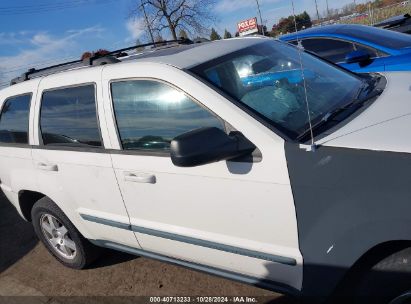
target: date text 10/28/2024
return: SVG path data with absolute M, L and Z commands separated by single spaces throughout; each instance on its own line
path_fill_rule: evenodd
M 150 303 L 258 303 L 257 298 L 253 297 L 235 296 L 231 297 L 227 297 L 221 296 L 222 297 L 200 296 L 191 297 L 189 296 L 180 296 L 182 297 L 174 296 L 160 296 L 158 297 L 150 297 Z

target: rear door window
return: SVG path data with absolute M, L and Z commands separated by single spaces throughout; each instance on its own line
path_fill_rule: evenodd
M 95 86 L 91 84 L 81 86 L 49 90 L 44 92 L 42 98 L 40 116 L 40 124 L 42 140 L 44 145 L 57 145 L 85 147 L 101 147 L 102 143 L 97 115 L 95 92 Z
M 2 108 L 0 119 L 0 142 L 5 143 L 28 144 L 29 116 L 30 108 L 31 94 L 19 95 L 21 96 L 12 97 L 6 100 Z

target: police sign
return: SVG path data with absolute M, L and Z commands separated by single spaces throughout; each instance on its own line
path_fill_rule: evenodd
M 251 34 L 256 33 L 258 32 L 258 28 L 257 19 L 255 16 L 254 18 L 242 21 L 237 24 L 238 30 L 240 36 L 243 36 Z

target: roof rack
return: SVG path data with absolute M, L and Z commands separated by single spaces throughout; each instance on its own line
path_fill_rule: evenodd
M 94 56 L 80 60 L 72 61 L 51 66 L 39 69 L 31 68 L 20 76 L 15 78 L 11 80 L 10 85 L 14 85 L 38 77 L 50 75 L 58 72 L 65 71 L 71 69 L 88 66 L 96 66 L 120 62 L 119 58 L 130 55 L 126 52 L 142 48 L 152 46 L 156 48 L 160 46 L 168 46 L 178 44 L 193 44 L 192 40 L 184 38 L 176 40 L 172 40 L 142 44 L 125 48 L 119 49 L 102 55 L 100 54 L 95 54 Z

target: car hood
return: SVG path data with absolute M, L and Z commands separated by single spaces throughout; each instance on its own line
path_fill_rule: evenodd
M 394 72 L 382 74 L 387 78 L 387 86 L 383 93 L 366 109 L 353 119 L 337 130 L 327 135 L 317 142 L 318 145 L 359 149 L 400 152 L 411 152 L 411 72 Z

